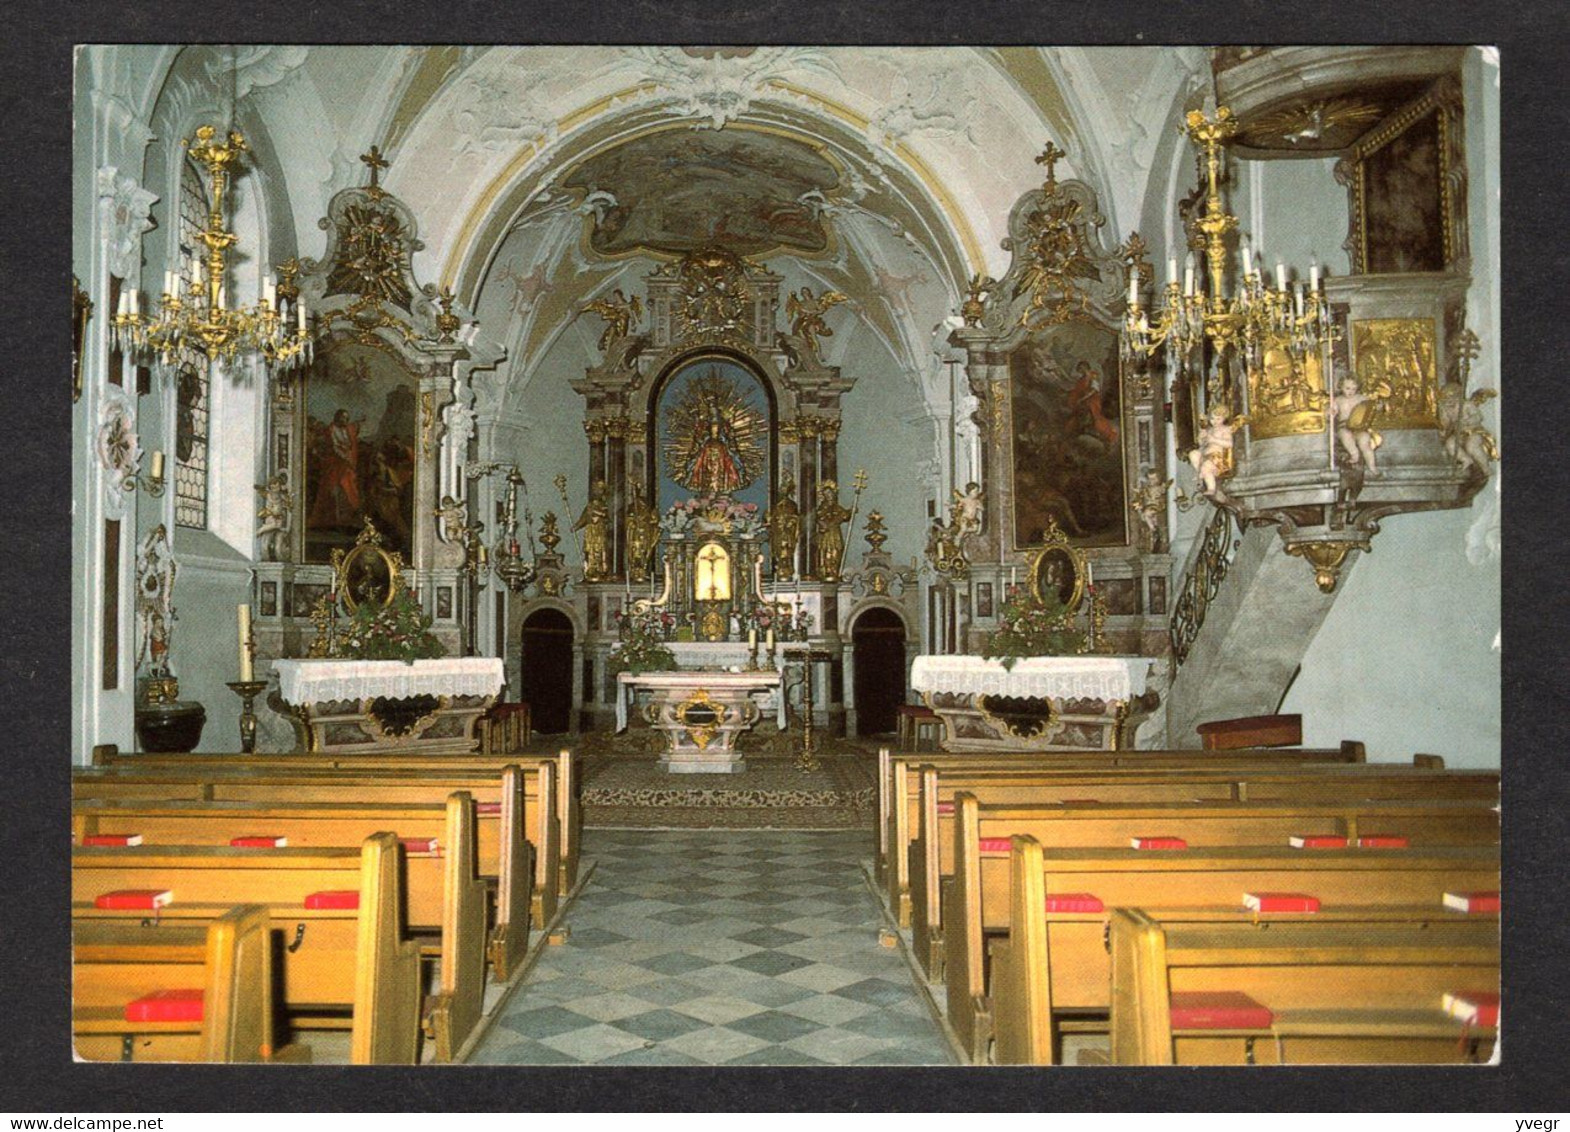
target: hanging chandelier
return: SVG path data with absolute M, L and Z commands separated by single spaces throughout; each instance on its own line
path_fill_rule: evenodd
M 190 157 L 206 168 L 212 186 L 206 227 L 194 237 L 207 249 L 199 261 L 193 262 L 188 280 L 175 270 L 166 270 L 157 310 L 150 318 L 143 314 L 140 292 L 128 288 L 123 294 L 112 324 L 119 344 L 130 353 L 167 366 L 180 354 L 202 353 L 210 360 L 231 360 L 239 353 L 258 353 L 271 368 L 286 370 L 309 363 L 312 353 L 308 311 L 287 277 L 282 288 L 271 274 L 264 280 L 262 298 L 249 308 L 227 306 L 227 254 L 239 238 L 225 228 L 223 213 L 225 194 L 235 167 L 248 146 L 240 133 L 231 129 L 224 140 L 216 140 L 216 127 L 205 125 L 197 129 L 195 142 L 184 142 Z
M 1206 168 L 1206 193 L 1203 212 L 1194 223 L 1202 239 L 1205 278 L 1197 271 L 1193 253 L 1189 253 L 1181 281 L 1176 257 L 1168 260 L 1168 277 L 1161 309 L 1153 315 L 1141 306 L 1139 272 L 1130 268 L 1127 310 L 1122 335 L 1124 353 L 1150 356 L 1164 345 L 1180 360 L 1208 341 L 1218 360 L 1228 349 L 1239 348 L 1251 373 L 1261 365 L 1266 350 L 1281 349 L 1299 361 L 1318 352 L 1340 335 L 1324 294 L 1319 264 L 1312 265 L 1307 288 L 1300 280 L 1292 287 L 1284 263 L 1276 262 L 1273 282 L 1264 275 L 1259 258 L 1245 237 L 1239 255 L 1241 286 L 1234 295 L 1226 293 L 1227 236 L 1238 227 L 1238 219 L 1225 210 L 1220 189 L 1221 154 L 1224 143 L 1238 130 L 1230 108 L 1219 107 L 1213 119 L 1196 110 L 1187 115 L 1185 132 L 1203 152 Z

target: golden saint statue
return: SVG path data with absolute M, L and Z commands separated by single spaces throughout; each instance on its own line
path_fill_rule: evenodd
M 769 511 L 766 520 L 769 535 L 774 566 L 774 573 L 777 578 L 793 578 L 795 573 L 795 556 L 801 533 L 801 519 L 799 507 L 794 498 L 795 490 L 794 479 L 787 473 L 781 484 L 780 497 Z
M 583 532 L 584 577 L 586 581 L 598 581 L 610 576 L 609 533 L 609 508 L 606 502 L 606 484 L 602 481 L 595 481 L 592 486 L 589 501 L 572 530 Z
M 641 581 L 647 579 L 650 557 L 658 543 L 661 532 L 660 518 L 657 511 L 644 500 L 642 487 L 635 481 L 631 487 L 631 496 L 627 507 L 625 520 L 627 536 L 628 570 L 634 580 Z
M 816 548 L 816 573 L 819 580 L 835 582 L 838 578 L 844 554 L 844 536 L 842 528 L 852 514 L 838 502 L 837 485 L 830 479 L 819 486 L 815 518 Z

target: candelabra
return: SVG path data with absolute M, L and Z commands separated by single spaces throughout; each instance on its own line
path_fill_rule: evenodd
M 531 554 L 527 561 L 522 555 L 518 532 L 518 489 L 525 486 L 524 477 L 515 465 L 491 462 L 471 466 L 466 472 L 466 477 L 472 481 L 500 471 L 506 471 L 507 492 L 504 498 L 498 538 L 489 554 L 481 558 L 480 565 L 483 570 L 487 557 L 493 562 L 492 568 L 499 579 L 514 593 L 522 592 L 537 578 L 532 530 L 525 529 L 531 545 Z
M 179 353 L 202 352 L 211 360 L 232 358 L 241 351 L 259 353 L 269 366 L 284 370 L 309 363 L 312 353 L 308 313 L 288 278 L 281 286 L 270 276 L 264 281 L 262 298 L 252 307 L 228 307 L 226 287 L 227 253 L 239 239 L 225 228 L 223 214 L 226 189 L 241 154 L 249 151 L 242 134 L 231 130 L 224 141 L 215 141 L 216 129 L 205 124 L 196 131 L 196 141 L 184 143 L 192 158 L 208 169 L 212 198 L 206 226 L 195 238 L 207 249 L 201 262 L 193 264 L 189 280 L 172 270 L 166 270 L 157 312 L 150 318 L 144 314 L 139 290 L 125 289 L 111 323 L 117 342 L 131 354 L 168 366 Z M 280 299 L 292 296 L 294 328 L 288 327 Z
M 1241 285 L 1235 294 L 1228 295 L 1226 237 L 1237 228 L 1237 218 L 1225 210 L 1220 189 L 1221 152 L 1224 144 L 1238 129 L 1230 109 L 1222 106 L 1211 119 L 1198 110 L 1188 113 L 1186 133 L 1203 151 L 1206 167 L 1206 193 L 1203 212 L 1194 223 L 1202 237 L 1205 281 L 1198 274 L 1193 254 L 1189 254 L 1180 283 L 1177 258 L 1168 259 L 1168 277 L 1161 310 L 1152 315 L 1141 306 L 1138 266 L 1130 267 L 1127 309 L 1121 336 L 1125 357 L 1152 355 L 1164 345 L 1180 359 L 1208 341 L 1218 356 L 1229 349 L 1240 348 L 1251 371 L 1261 365 L 1266 349 L 1283 349 L 1299 360 L 1317 352 L 1339 335 L 1322 288 L 1319 264 L 1311 266 L 1309 285 L 1290 286 L 1286 265 L 1277 262 L 1272 287 L 1260 268 L 1259 258 L 1246 239 L 1242 241 L 1239 260 Z
M 253 753 L 255 748 L 257 725 L 257 717 L 254 712 L 254 698 L 269 686 L 266 680 L 242 680 L 226 683 L 242 699 L 242 708 L 239 724 L 242 752 L 248 754 Z

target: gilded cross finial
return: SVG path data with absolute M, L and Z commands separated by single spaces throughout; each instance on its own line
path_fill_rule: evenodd
M 853 485 L 855 490 L 858 495 L 867 486 L 868 478 L 865 469 L 863 468 L 857 470 L 853 479 Z
M 1046 186 L 1050 187 L 1056 184 L 1055 171 L 1055 166 L 1057 162 L 1067 156 L 1066 151 L 1059 148 L 1049 139 L 1043 152 L 1034 160 L 1038 164 L 1045 165 L 1047 170 Z
M 383 157 L 378 146 L 373 144 L 368 153 L 360 156 L 360 160 L 370 168 L 370 182 L 369 189 L 378 192 L 380 191 L 379 180 L 379 172 L 390 167 L 390 163 Z

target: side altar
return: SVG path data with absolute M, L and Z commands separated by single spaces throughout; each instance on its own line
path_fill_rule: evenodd
M 426 754 L 461 754 L 477 750 L 476 722 L 494 703 L 505 682 L 501 658 L 467 657 L 413 661 L 377 660 L 284 659 L 273 662 L 279 681 L 278 698 L 291 709 L 300 750 L 313 753 L 356 753 L 392 751 Z
M 913 667 L 912 685 L 944 723 L 943 748 L 953 751 L 1048 750 L 1118 750 L 1130 747 L 1134 728 L 1154 705 L 1145 688 L 1153 660 L 1147 657 L 1107 656 L 1036 657 L 1020 659 L 1010 671 L 1001 661 L 975 656 L 918 656 Z

